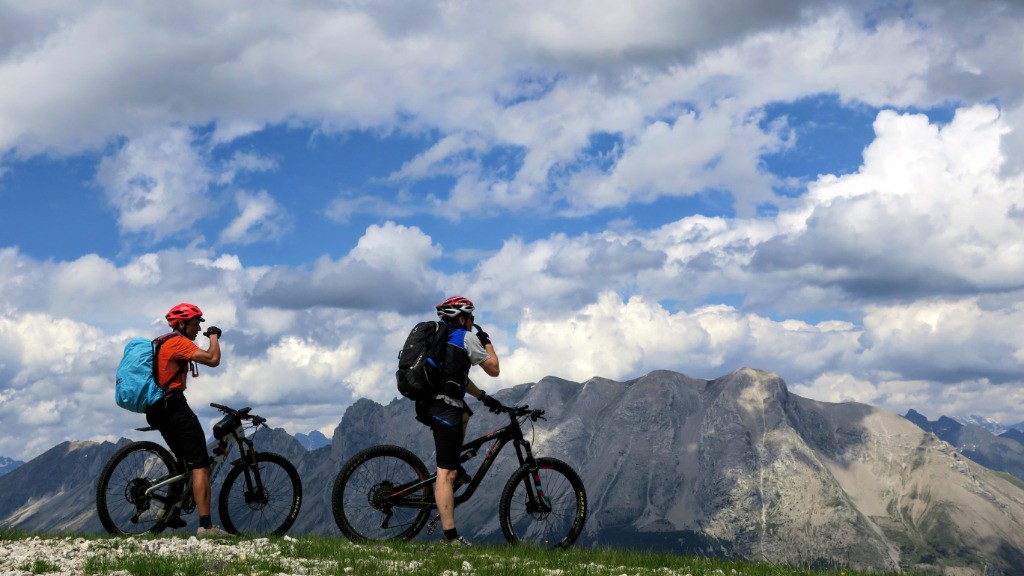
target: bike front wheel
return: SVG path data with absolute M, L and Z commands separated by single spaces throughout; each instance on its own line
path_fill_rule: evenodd
M 255 455 L 255 463 L 239 461 L 231 469 L 225 479 L 219 495 L 219 514 L 225 530 L 234 534 L 249 536 L 283 536 L 296 520 L 301 505 L 302 491 L 300 478 L 294 466 L 284 457 L 278 454 L 260 452 Z
M 583 483 L 576 471 L 568 464 L 560 460 L 545 457 L 536 459 L 536 470 L 525 464 L 513 473 L 503 489 L 499 504 L 499 521 L 506 540 L 513 545 L 524 543 L 546 547 L 569 548 L 582 532 L 586 517 L 586 495 Z
M 385 540 L 410 540 L 422 530 L 428 518 L 429 510 L 425 508 L 403 507 L 400 501 L 393 498 L 394 488 L 426 480 L 428 475 L 425 466 L 417 456 L 408 450 L 397 446 L 382 445 L 365 449 L 354 456 L 343 466 L 336 479 L 332 493 L 332 510 L 336 523 L 343 534 L 353 542 Z M 432 486 L 425 482 L 420 486 L 410 489 L 404 497 L 424 502 L 430 498 L 428 491 Z
M 118 450 L 107 463 L 101 473 L 96 492 L 96 502 L 98 515 L 103 526 L 111 534 L 135 535 L 147 532 L 159 532 L 163 530 L 169 518 L 167 514 L 173 503 L 179 500 L 183 481 L 172 482 L 153 489 L 160 483 L 181 473 L 175 460 L 165 448 L 153 442 L 144 441 L 133 443 Z

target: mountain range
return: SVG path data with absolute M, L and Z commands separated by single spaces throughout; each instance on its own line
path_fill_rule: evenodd
M 1024 422 L 1018 423 L 1013 425 L 1007 426 L 996 420 L 991 418 L 978 415 L 955 415 L 950 417 L 963 425 L 972 425 L 980 427 L 996 435 L 1002 435 L 1008 431 L 1015 430 L 1019 432 L 1024 431 Z
M 24 462 L 11 459 L 11 458 L 0 456 L 0 477 L 12 471 L 20 466 L 24 464 Z
M 841 567 L 884 572 L 958 570 L 957 574 L 1024 575 L 1024 484 L 1009 474 L 990 470 L 967 458 L 950 443 L 898 415 L 865 404 L 816 402 L 790 393 L 779 375 L 746 367 L 714 380 L 695 379 L 675 372 L 657 371 L 624 383 L 596 377 L 581 384 L 551 377 L 495 393 L 502 403 L 546 408 L 548 418 L 526 434 L 539 454 L 564 459 L 579 471 L 587 487 L 589 516 L 579 546 L 629 546 L 819 568 Z M 260 431 L 256 437 L 257 449 L 281 453 L 297 465 L 304 487 L 303 508 L 291 533 L 339 534 L 331 516 L 330 489 L 341 464 L 360 449 L 380 442 L 404 445 L 432 466 L 432 439 L 413 418 L 411 402 L 399 399 L 385 406 L 362 398 L 347 408 L 328 445 L 310 452 L 283 430 Z M 67 442 L 0 478 L 0 527 L 40 531 L 100 531 L 92 499 L 101 464 L 127 439 L 116 443 Z M 498 493 L 516 464 L 513 454 L 503 454 L 472 500 L 457 509 L 460 532 L 478 541 L 499 541 L 502 536 L 495 516 Z M 468 430 L 471 437 L 502 425 L 502 418 L 478 409 Z M 477 459 L 466 464 L 472 473 Z
M 1009 429 L 997 436 L 986 427 L 974 424 L 965 424 L 954 418 L 943 416 L 934 421 L 930 421 L 923 415 L 912 409 L 904 416 L 908 420 L 953 446 L 966 457 L 992 470 L 1008 473 L 1019 479 L 1024 480 L 1024 433 L 1014 428 Z
M 331 443 L 331 440 L 322 433 L 315 430 L 308 434 L 298 433 L 294 435 L 295 438 L 306 450 L 311 451 L 327 446 Z

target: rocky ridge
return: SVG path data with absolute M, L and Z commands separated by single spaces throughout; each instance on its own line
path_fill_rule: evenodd
M 1015 428 L 1011 428 L 997 436 L 987 428 L 976 424 L 964 423 L 958 419 L 943 416 L 932 422 L 916 410 L 910 409 L 904 417 L 918 426 L 924 431 L 933 433 L 940 439 L 955 447 L 964 456 L 992 470 L 1008 473 L 1019 479 L 1024 481 L 1024 434 Z

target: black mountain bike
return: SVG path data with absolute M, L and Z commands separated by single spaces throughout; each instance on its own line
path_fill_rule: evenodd
M 302 491 L 299 476 L 294 466 L 280 454 L 255 451 L 253 440 L 256 431 L 267 419 L 250 413 L 251 407 L 237 410 L 218 404 L 210 404 L 226 415 L 214 426 L 214 439 L 207 448 L 212 451 L 211 482 L 230 454 L 233 443 L 239 447 L 240 457 L 233 461 L 219 493 L 218 510 L 224 529 L 231 533 L 245 535 L 282 535 L 292 526 L 300 510 Z M 117 451 L 104 467 L 97 486 L 96 503 L 101 524 L 112 534 L 136 534 L 164 531 L 170 518 L 195 511 L 191 470 L 186 470 L 184 461 L 175 459 L 167 449 L 153 442 L 141 441 L 132 443 Z M 253 429 L 253 434 L 246 436 L 246 429 Z M 153 431 L 152 426 L 137 431 Z
M 470 483 L 454 497 L 456 507 L 470 499 L 504 446 L 511 441 L 521 464 L 505 484 L 499 500 L 499 521 L 504 536 L 510 544 L 526 543 L 557 548 L 567 548 L 575 542 L 584 527 L 587 509 L 584 485 L 576 471 L 564 461 L 546 457 L 535 458 L 529 441 L 524 438 L 521 422 L 543 419 L 544 410 L 521 406 L 502 409 L 510 418 L 510 424 L 462 445 L 462 462 L 475 456 L 484 444 L 494 441 Z M 429 515 L 435 508 L 433 487 L 437 473 L 429 474 L 423 462 L 409 450 L 395 445 L 378 445 L 366 449 L 353 456 L 342 468 L 335 481 L 332 494 L 332 509 L 335 520 L 342 533 L 353 542 L 373 540 L 411 540 L 427 525 Z M 440 517 L 435 515 L 427 532 L 433 532 Z

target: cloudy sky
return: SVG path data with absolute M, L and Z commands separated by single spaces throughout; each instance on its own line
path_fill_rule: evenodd
M 626 380 L 663 368 L 710 380 L 746 365 L 780 373 L 795 394 L 826 401 L 861 401 L 902 413 L 912 406 L 927 415 L 983 414 L 1010 424 L 1024 420 L 1024 47 L 1024 5 L 1015 1 L 876 2 L 636 0 L 631 2 L 429 1 L 89 3 L 0 0 L 0 455 L 27 460 L 64 439 L 119 439 L 144 422 L 112 404 L 113 374 L 127 339 L 164 333 L 163 313 L 180 301 L 196 302 L 223 332 L 224 362 L 190 382 L 189 399 L 206 424 L 215 417 L 208 402 L 245 404 L 292 432 L 331 431 L 354 398 L 393 399 L 395 355 L 413 322 L 431 318 L 434 304 L 452 293 L 473 298 L 502 358 L 500 379 L 478 378 L 489 391 L 553 375 L 581 382 L 595 376 Z

